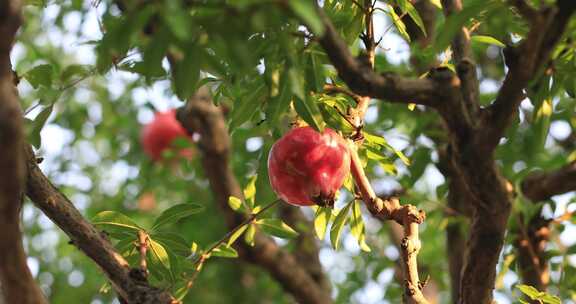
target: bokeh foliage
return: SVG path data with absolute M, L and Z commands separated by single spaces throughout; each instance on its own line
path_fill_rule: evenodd
M 23 79 L 19 87 L 27 119 L 27 136 L 45 159 L 42 167 L 87 217 L 101 223 L 124 223 L 118 234 L 102 225 L 128 256 L 131 251 L 134 225 L 151 228 L 162 212 L 178 205 L 186 211 L 163 226 L 163 234 L 150 236 L 160 244 L 151 259 L 152 283 L 177 291 L 182 283 L 178 276 L 191 271 L 190 255 L 193 241 L 201 251 L 228 231 L 211 195 L 198 158 L 166 164 L 154 163 L 143 154 L 139 141 L 142 124 L 151 120 L 153 111 L 180 106 L 203 84 L 213 88 L 214 102 L 230 109 L 227 116 L 233 143 L 232 167 L 236 176 L 252 197 L 253 207 L 265 205 L 275 199 L 267 181 L 266 162 L 270 145 L 290 127 L 289 123 L 297 116 L 318 129 L 330 127 L 348 134 L 353 131 L 337 112 L 345 112 L 354 100 L 343 96 L 329 96 L 321 93 L 325 82 L 343 86 L 314 37 L 324 31 L 309 1 L 218 0 L 200 1 L 35 1 L 25 5 L 25 20 L 14 55 L 15 70 Z M 419 257 L 423 274 L 438 284 L 442 301 L 449 301 L 447 261 L 444 229 L 449 222 L 463 219 L 445 216 L 446 184 L 437 167 L 437 145 L 445 140 L 437 115 L 423 108 L 374 101 L 368 112 L 366 143 L 361 151 L 376 189 L 383 192 L 404 188 L 403 199 L 427 211 L 428 217 L 420 235 L 424 245 Z M 378 1 L 377 32 L 383 39 L 377 54 L 375 69 L 419 77 L 417 69 L 409 64 L 410 55 L 453 68 L 447 47 L 455 32 L 461 25 L 474 26 L 472 45 L 478 64 L 483 105 L 490 104 L 505 73 L 501 47 L 526 35 L 527 24 L 501 1 L 466 0 L 462 14 L 445 19 L 438 8 L 435 42 L 423 49 L 409 42 L 405 27 L 394 6 L 418 23 L 418 14 L 408 1 Z M 516 120 L 496 153 L 505 176 L 515 185 L 534 168 L 553 169 L 575 159 L 574 145 L 564 140 L 576 130 L 576 45 L 576 20 L 571 20 L 565 41 L 554 51 L 550 68 L 535 77 Z M 353 201 L 349 191 L 342 191 L 336 210 L 317 221 L 317 226 L 331 225 L 319 234 L 331 234 L 322 243 L 321 258 L 333 283 L 336 303 L 399 302 L 402 290 L 392 276 L 398 255 L 390 240 L 388 227 L 376 222 Z M 80 303 L 108 303 L 114 298 L 98 269 L 34 208 L 27 204 L 23 213 L 28 252 L 38 265 L 37 279 L 53 303 L 64 303 L 71 298 Z M 204 266 L 185 302 L 195 303 L 289 303 L 290 299 L 265 271 L 233 259 L 214 257 Z M 576 302 L 574 251 L 574 239 L 565 237 L 575 227 L 567 222 L 554 226 L 554 234 L 563 237 L 549 245 L 553 273 L 550 293 Z M 325 0 L 324 9 L 355 55 L 362 53 L 363 12 L 354 1 Z M 501 265 L 502 279 L 497 291 L 503 299 L 514 299 L 521 293 L 511 286 L 518 283 L 512 246 L 506 246 Z M 555 217 L 575 201 L 574 194 L 544 202 L 546 217 Z M 517 215 L 537 210 L 518 193 L 510 225 L 509 241 L 514 238 Z M 271 230 L 284 237 L 287 230 L 276 221 Z M 313 220 L 315 210 L 307 209 L 306 213 Z M 277 219 L 272 210 L 266 218 Z M 281 242 L 291 251 L 289 240 Z M 363 217 L 365 228 L 358 228 Z

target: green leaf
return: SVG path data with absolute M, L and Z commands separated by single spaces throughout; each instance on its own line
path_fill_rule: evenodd
M 515 287 L 517 288 L 523 293 L 529 297 L 534 300 L 538 298 L 540 293 L 537 289 L 532 286 L 521 284 L 519 284 Z
M 228 204 L 232 210 L 243 213 L 247 212 L 246 207 L 243 202 L 239 198 L 232 196 L 230 196 L 228 200 Z
M 175 223 L 183 218 L 202 212 L 204 210 L 204 206 L 196 204 L 188 203 L 184 203 L 173 206 L 163 212 L 155 221 L 152 227 L 153 231 L 165 225 Z
M 255 225 L 251 224 L 248 227 L 246 232 L 244 236 L 244 239 L 247 244 L 251 246 L 254 246 L 254 239 L 256 231 L 256 229 Z
M 47 5 L 48 0 L 25 0 L 24 3 L 25 5 L 29 5 L 42 7 L 46 7 Z
M 468 2 L 466 6 L 457 14 L 453 14 L 448 17 L 439 31 L 436 39 L 434 48 L 436 52 L 442 52 L 448 47 L 451 41 L 458 31 L 475 17 L 479 15 L 482 11 L 492 9 L 497 1 L 474 0 Z
M 344 226 L 347 221 L 349 212 L 351 208 L 354 201 L 350 201 L 344 208 L 342 208 L 339 212 L 335 219 L 330 232 L 330 237 L 332 245 L 335 250 L 338 250 L 340 241 L 341 234 Z
M 159 243 L 166 248 L 166 250 L 173 253 L 181 256 L 186 257 L 190 256 L 192 253 L 190 244 L 179 234 L 171 232 L 155 232 L 150 235 L 150 238 L 154 240 Z
M 183 60 L 177 61 L 173 68 L 172 76 L 174 89 L 176 94 L 180 100 L 187 100 L 195 92 L 196 86 L 200 76 L 201 53 L 195 45 L 190 45 L 187 47 Z
M 233 107 L 231 114 L 230 125 L 229 129 L 233 131 L 239 126 L 250 119 L 254 114 L 254 113 L 260 109 L 262 100 L 262 94 L 264 93 L 265 85 L 260 83 L 255 89 L 250 91 L 250 93 L 245 96 L 234 102 Z
M 399 0 L 397 1 L 401 11 L 404 13 L 405 12 L 409 15 L 414 22 L 419 28 L 425 36 L 427 35 L 425 26 L 418 12 L 410 1 L 406 0 Z
M 323 35 L 324 31 L 325 30 L 320 18 L 317 14 L 315 7 L 312 1 L 304 0 L 292 0 L 287 2 L 294 13 L 294 14 L 300 18 L 309 28 L 315 35 L 319 37 Z
M 269 234 L 280 238 L 284 238 L 288 239 L 290 238 L 294 238 L 298 236 L 298 232 L 297 232 L 292 228 L 281 220 L 279 219 L 260 219 L 255 222 L 263 231 Z
M 288 72 L 284 72 L 280 80 L 279 87 L 279 95 L 271 97 L 267 104 L 266 114 L 266 118 L 268 125 L 272 128 L 277 127 L 278 121 L 283 113 L 285 113 L 288 111 L 292 97 L 291 85 L 290 80 L 288 76 Z
M 326 79 L 324 72 L 323 66 L 318 58 L 319 56 L 311 52 L 306 54 L 305 61 L 305 67 L 304 65 L 306 80 L 306 90 L 314 92 L 322 92 Z
M 169 256 L 165 248 L 159 243 L 151 239 L 149 239 L 149 251 L 148 251 L 150 255 L 152 263 L 156 265 L 160 265 L 167 270 L 171 269 L 170 268 L 170 261 Z
M 179 39 L 184 41 L 189 39 L 193 30 L 190 20 L 192 19 L 188 12 L 189 10 L 182 8 L 179 1 L 168 1 L 162 6 L 165 8 L 163 16 L 165 23 L 173 34 Z
M 396 13 L 391 5 L 389 5 L 389 10 L 388 8 L 387 12 L 391 19 L 394 25 L 398 32 L 406 41 L 410 42 L 411 40 L 409 35 L 406 29 L 406 26 L 399 16 Z
M 129 251 L 134 249 L 137 242 L 137 238 L 138 238 L 136 234 L 134 234 L 119 240 L 114 246 L 122 255 L 126 255 Z
M 68 66 L 61 72 L 60 77 L 61 82 L 65 83 L 70 80 L 74 78 L 76 78 L 80 79 L 85 77 L 91 73 L 91 71 L 90 66 L 77 64 L 72 64 Z
M 226 244 L 223 244 L 213 250 L 212 253 L 213 256 L 227 258 L 234 258 L 238 257 L 238 254 L 236 250 Z
M 92 223 L 96 226 L 108 231 L 109 230 L 112 232 L 137 233 L 138 231 L 143 229 L 139 226 L 127 216 L 121 213 L 113 211 L 104 211 L 99 213 L 92 219 Z
M 244 225 L 241 227 L 230 236 L 226 244 L 229 246 L 230 246 L 248 229 L 249 225 Z
M 31 121 L 29 126 L 27 126 L 27 137 L 32 145 L 37 149 L 39 149 L 41 145 L 41 138 L 40 134 L 50 115 L 53 109 L 53 105 L 49 105 L 42 110 L 36 117 L 33 121 Z
M 332 214 L 332 209 L 325 207 L 317 207 L 315 214 L 314 225 L 316 236 L 321 240 L 323 240 L 326 234 L 327 227 L 330 222 Z
M 473 42 L 487 44 L 494 45 L 502 48 L 506 47 L 504 43 L 501 42 L 495 38 L 490 36 L 479 35 L 475 35 L 471 37 L 471 41 Z
M 555 296 L 549 294 L 545 292 L 538 291 L 537 289 L 532 286 L 521 284 L 516 285 L 516 287 L 523 293 L 531 299 L 533 300 L 537 300 L 542 303 L 549 304 L 561 304 L 561 299 Z
M 354 201 L 352 211 L 351 221 L 350 226 L 351 230 L 351 234 L 356 238 L 361 249 L 366 252 L 370 252 L 371 250 L 365 241 L 366 236 L 365 233 L 365 227 L 362 215 L 360 206 L 361 202 L 359 201 Z
M 551 121 L 551 116 L 553 112 L 553 104 L 550 98 L 543 100 L 539 107 L 536 108 L 534 112 L 534 120 L 533 122 L 534 126 L 535 140 L 537 147 L 543 147 L 545 143 L 547 135 L 548 135 Z
M 42 85 L 42 86 L 49 87 L 52 85 L 55 72 L 53 66 L 49 64 L 43 64 L 37 66 L 26 72 L 23 76 L 35 89 Z
M 253 202 L 255 197 L 256 191 L 256 184 L 257 176 L 255 175 L 251 177 L 248 183 L 244 189 L 243 188 L 243 193 L 246 201 L 249 201 Z
M 386 143 L 386 147 L 395 153 L 396 155 L 405 165 L 410 166 L 411 162 L 410 161 L 405 155 L 402 151 L 396 149 L 390 145 Z

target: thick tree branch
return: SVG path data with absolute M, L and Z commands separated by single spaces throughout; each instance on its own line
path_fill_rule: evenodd
M 521 276 L 524 283 L 533 286 L 541 291 L 545 291 L 549 281 L 549 269 L 545 252 L 550 234 L 550 229 L 549 227 L 551 220 L 546 220 L 539 213 L 526 223 L 523 218 L 519 219 L 521 225 L 518 232 L 518 236 L 514 244 L 518 252 L 519 267 Z M 576 162 L 572 162 L 556 170 L 549 172 L 545 172 L 541 171 L 530 174 L 521 182 L 521 188 L 524 195 L 533 202 L 537 202 L 547 200 L 554 196 L 572 191 L 576 191 Z
M 528 21 L 531 22 L 537 17 L 538 11 L 532 7 L 529 3 L 526 2 L 526 0 L 509 0 L 508 2 L 515 8 L 518 13 Z
M 228 205 L 228 196 L 243 197 L 241 189 L 229 165 L 231 146 L 225 120 L 221 108 L 215 106 L 212 102 L 210 94 L 206 88 L 202 88 L 189 100 L 186 106 L 178 111 L 178 118 L 183 125 L 190 133 L 197 132 L 201 137 L 199 147 L 202 153 L 202 163 L 216 201 L 224 213 L 229 227 L 233 228 L 243 221 L 245 217 L 230 209 Z M 300 303 L 331 303 L 332 301 L 329 293 L 325 291 L 297 261 L 294 256 L 282 249 L 271 239 L 258 232 L 255 237 L 255 245 L 252 247 L 243 242 L 237 242 L 236 245 L 241 257 L 264 268 Z
M 526 39 L 517 47 L 508 47 L 505 51 L 506 60 L 509 70 L 494 102 L 486 111 L 483 124 L 487 127 L 483 135 L 483 141 L 488 149 L 494 149 L 498 143 L 505 130 L 517 113 L 520 102 L 525 98 L 524 90 L 530 81 L 549 60 L 549 56 L 555 45 L 561 38 L 568 22 L 576 9 L 576 2 L 569 0 L 558 0 L 556 6 L 546 8 L 532 18 L 532 25 Z
M 534 202 L 537 202 L 549 199 L 553 196 L 565 193 L 572 191 L 576 191 L 576 161 L 568 164 L 559 169 L 548 172 L 540 171 L 532 173 L 523 180 L 521 184 L 522 193 L 529 199 Z
M 10 59 L 10 54 L 17 30 L 21 23 L 21 1 L 15 1 L 1 0 L 0 5 L 0 148 L 0 284 L 2 291 L 0 302 L 32 304 L 47 303 L 41 291 L 35 282 L 27 266 L 25 253 L 22 242 L 19 220 L 19 213 L 21 205 L 25 179 L 25 160 L 21 150 L 23 143 L 23 121 L 17 93 L 14 85 Z
M 473 60 L 470 44 L 470 35 L 468 30 L 465 26 L 459 31 L 457 32 L 451 44 L 452 49 L 457 68 L 457 72 L 462 84 L 461 87 L 461 91 L 464 102 L 467 115 L 469 115 L 472 120 L 476 120 L 477 114 L 479 110 L 479 84 L 476 71 L 476 65 Z M 442 0 L 442 4 L 444 13 L 447 17 L 454 14 L 458 14 L 462 9 L 462 0 Z
M 164 291 L 153 287 L 134 274 L 138 269 L 131 270 L 127 262 L 113 247 L 103 233 L 99 231 L 80 214 L 71 201 L 56 188 L 47 178 L 36 164 L 36 160 L 31 148 L 28 148 L 28 176 L 26 194 L 34 203 L 45 214 L 70 237 L 72 243 L 97 264 L 107 276 L 121 298 L 125 299 L 129 303 L 171 303 L 172 299 L 170 295 Z
M 280 208 L 279 215 L 287 224 L 295 229 L 299 234 L 295 241 L 296 248 L 294 251 L 294 255 L 297 260 L 308 272 L 315 281 L 327 292 L 331 292 L 331 284 L 323 269 L 319 259 L 319 248 L 313 225 L 310 220 L 308 220 L 298 207 L 283 204 Z
M 344 41 L 342 40 L 327 16 L 326 16 L 320 8 L 318 11 L 325 28 L 325 32 L 323 36 L 318 39 L 336 69 L 341 79 L 343 79 L 352 91 L 361 96 L 368 96 L 398 103 L 416 103 L 436 107 L 440 106 L 441 95 L 446 91 L 441 89 L 441 85 L 433 80 L 428 78 L 420 79 L 414 79 L 406 78 L 393 74 L 378 74 L 353 57 Z
M 447 178 L 448 188 L 447 206 L 452 213 L 446 212 L 446 216 L 452 217 L 446 229 L 446 247 L 448 258 L 450 276 L 452 303 L 458 303 L 460 296 L 460 285 L 464 263 L 466 248 L 467 231 L 468 231 L 467 219 L 472 216 L 472 206 L 479 203 L 475 201 L 475 197 L 468 190 L 461 176 L 459 176 L 457 170 L 453 167 L 446 149 L 439 139 L 434 139 L 438 146 L 439 160 L 438 167 L 442 174 Z

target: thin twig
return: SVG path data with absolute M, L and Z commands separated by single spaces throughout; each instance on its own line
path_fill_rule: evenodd
M 193 286 L 194 282 L 202 268 L 204 264 L 210 257 L 213 251 L 229 240 L 231 236 L 244 227 L 251 224 L 262 214 L 277 204 L 282 199 L 278 199 L 273 202 L 267 205 L 257 212 L 251 214 L 239 225 L 225 234 L 220 240 L 215 243 L 205 251 L 198 257 L 194 263 L 194 271 L 191 276 L 187 283 L 187 288 L 189 289 Z
M 149 238 L 145 231 L 139 229 L 138 234 L 138 247 L 140 255 L 140 269 L 142 270 L 143 274 L 147 275 L 148 274 L 147 263 L 146 257 L 147 253 Z

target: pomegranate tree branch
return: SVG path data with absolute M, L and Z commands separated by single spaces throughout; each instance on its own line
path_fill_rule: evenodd
M 486 110 L 483 117 L 485 130 L 483 135 L 489 149 L 494 149 L 498 143 L 506 128 L 512 121 L 518 110 L 519 105 L 525 97 L 523 92 L 531 79 L 547 64 L 550 54 L 563 35 L 568 22 L 576 10 L 576 2 L 571 0 L 558 0 L 555 6 L 547 7 L 538 12 L 531 20 L 531 27 L 526 37 L 518 46 L 506 48 L 504 53 L 509 70 L 494 102 Z
M 231 237 L 239 231 L 249 225 L 255 222 L 256 219 L 262 214 L 277 204 L 281 200 L 277 200 L 265 206 L 257 212 L 253 213 L 246 217 L 244 221 L 229 231 L 218 241 L 213 244 L 198 257 L 194 263 L 194 271 L 191 276 L 187 283 L 187 288 L 191 288 L 195 281 L 204 264 L 211 256 L 214 251 L 221 246 L 230 240 Z
M 355 58 L 350 52 L 346 44 L 335 29 L 330 20 L 321 9 L 317 10 L 325 29 L 324 34 L 319 38 L 319 42 L 325 51 L 341 78 L 353 92 L 361 96 L 369 96 L 373 98 L 385 99 L 397 103 L 414 103 L 436 107 L 440 106 L 438 96 L 442 94 L 442 90 L 439 89 L 439 84 L 430 78 L 418 79 L 406 78 L 391 73 L 383 74 L 378 74 L 365 64 Z
M 509 0 L 508 3 L 515 8 L 518 13 L 528 21 L 531 22 L 535 19 L 538 13 L 538 11 L 531 6 L 526 0 Z
M 347 144 L 351 159 L 351 173 L 361 197 L 369 210 L 374 216 L 383 220 L 392 220 L 403 226 L 404 236 L 400 244 L 400 250 L 402 257 L 402 267 L 404 278 L 404 298 L 406 303 L 414 303 L 423 304 L 428 303 L 422 291 L 424 284 L 420 283 L 417 264 L 417 256 L 421 246 L 419 238 L 418 228 L 425 218 L 425 213 L 411 205 L 401 206 L 398 200 L 394 198 L 385 200 L 378 197 L 371 186 L 363 168 L 357 151 L 358 147 L 356 142 L 352 139 L 348 139 Z M 366 48 L 367 70 L 371 72 L 374 67 L 375 49 L 376 45 L 373 26 L 373 12 L 374 8 L 372 0 L 365 0 L 365 32 L 361 37 Z M 371 98 L 369 94 L 360 98 L 355 108 L 349 110 L 349 121 L 354 122 L 357 128 L 357 133 L 351 137 L 358 139 L 362 138 L 360 133 L 363 125 L 363 120 Z
M 147 275 L 148 273 L 146 255 L 147 257 L 147 252 L 149 244 L 149 238 L 145 231 L 139 229 L 138 234 L 138 248 L 140 256 L 140 269 L 142 273 Z
M 550 234 L 550 225 L 553 220 L 544 219 L 539 213 L 534 217 L 527 220 L 526 224 L 523 218 L 521 221 L 520 230 L 514 244 L 518 252 L 518 258 L 521 277 L 524 283 L 533 286 L 541 291 L 545 291 L 549 281 L 549 271 L 545 249 L 548 243 Z M 540 171 L 529 174 L 521 183 L 521 187 L 523 195 L 533 202 L 538 202 L 550 199 L 552 196 L 565 193 L 572 191 L 576 191 L 576 162 L 572 162 L 556 170 L 547 172 Z
M 19 221 L 19 216 L 25 180 L 25 159 L 22 153 L 23 139 L 23 121 L 19 101 L 15 87 L 10 59 L 10 54 L 15 38 L 16 33 L 21 24 L 21 1 L 0 0 L 0 148 L 0 285 L 2 289 L 0 296 L 0 302 L 29 304 L 38 303 L 46 303 L 45 299 L 28 268 L 26 261 L 27 257 L 23 247 Z
M 473 60 L 470 44 L 470 33 L 466 27 L 462 27 L 456 34 L 452 41 L 451 46 L 457 70 L 458 77 L 460 78 L 461 84 L 461 93 L 465 108 L 465 113 L 473 120 L 477 118 L 477 114 L 480 108 L 479 99 L 479 84 L 476 69 L 476 65 Z M 462 0 L 441 0 L 444 13 L 447 17 L 458 14 L 462 9 Z
M 411 205 L 401 205 L 397 199 L 393 198 L 386 200 L 377 197 L 365 173 L 358 155 L 356 144 L 352 140 L 348 140 L 348 145 L 351 156 L 351 170 L 353 178 L 364 202 L 371 213 L 376 217 L 383 220 L 392 220 L 403 226 L 404 230 L 404 236 L 400 246 L 403 264 L 402 265 L 403 272 L 405 279 L 405 290 L 404 295 L 406 303 L 416 303 L 421 304 L 428 303 L 422 292 L 423 285 L 419 278 L 417 263 L 417 256 L 422 244 L 419 239 L 418 225 L 424 222 L 425 216 L 424 212 Z
M 529 199 L 534 202 L 542 201 L 549 199 L 553 196 L 565 193 L 572 191 L 576 191 L 576 161 L 574 161 L 556 170 L 547 172 L 541 171 L 532 173 L 525 177 L 521 184 L 522 193 Z
M 32 150 L 29 146 L 26 152 L 28 156 L 28 177 L 26 187 L 26 194 L 39 209 L 70 237 L 72 243 L 97 264 L 106 275 L 118 294 L 129 303 L 172 303 L 172 297 L 164 291 L 151 286 L 140 278 L 132 274 L 134 269 L 130 269 L 129 264 L 113 247 L 107 238 L 82 216 L 71 201 L 52 184 L 36 164 L 36 159 Z
M 350 97 L 356 101 L 356 103 L 360 103 L 362 98 L 361 96 L 343 87 L 332 84 L 325 84 L 323 88 L 324 93 L 331 95 L 332 94 L 342 94 L 346 95 Z
M 232 229 L 240 224 L 245 220 L 244 216 L 231 210 L 228 205 L 228 197 L 234 196 L 239 198 L 243 197 L 241 188 L 230 167 L 230 139 L 222 109 L 214 105 L 211 99 L 210 92 L 204 86 L 194 96 L 190 98 L 186 106 L 178 111 L 177 117 L 182 124 L 191 134 L 195 132 L 201 135 L 199 145 L 202 163 L 216 201 L 225 215 L 228 226 Z M 256 233 L 253 247 L 243 242 L 236 243 L 236 248 L 243 259 L 258 265 L 267 270 L 279 283 L 286 290 L 300 303 L 332 303 L 329 292 L 325 291 L 314 281 L 310 275 L 298 262 L 293 255 L 280 248 L 272 239 L 261 233 Z

